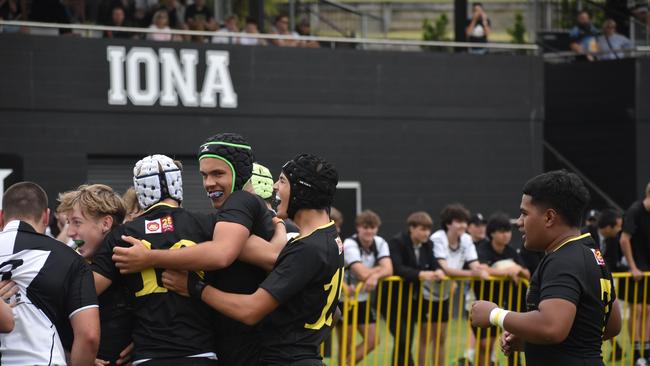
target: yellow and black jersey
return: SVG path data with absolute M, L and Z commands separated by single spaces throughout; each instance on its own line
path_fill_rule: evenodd
M 121 240 L 121 235 L 128 235 L 142 240 L 149 249 L 176 250 L 198 244 L 212 238 L 213 230 L 213 221 L 206 215 L 193 214 L 183 209 L 160 203 L 151 207 L 136 219 L 113 230 L 107 237 L 95 256 L 91 267 L 93 271 L 115 282 L 121 280 L 134 298 L 134 309 L 135 323 L 133 329 L 134 361 L 149 359 L 176 358 L 197 355 L 214 356 L 215 344 L 214 327 L 211 321 L 213 314 L 210 308 L 200 301 L 182 296 L 163 288 L 161 277 L 163 269 L 151 268 L 138 273 L 121 276 L 112 259 L 113 248 L 117 246 L 131 246 Z
M 260 286 L 269 292 L 281 305 L 261 323 L 262 340 L 262 365 L 286 365 L 303 360 L 321 360 L 319 346 L 331 329 L 334 313 L 338 303 L 344 271 L 343 246 L 333 222 L 320 228 L 309 235 L 292 239 L 281 252 L 273 270 Z
M 611 275 L 599 250 L 593 249 L 594 244 L 590 234 L 585 234 L 568 241 L 544 257 L 532 277 L 527 297 L 528 312 L 538 310 L 539 303 L 546 299 L 559 298 L 572 302 L 576 307 L 575 319 L 568 336 L 562 343 L 551 345 L 541 345 L 526 343 L 525 352 L 528 366 L 546 365 L 550 364 L 568 366 L 579 365 L 583 366 L 596 365 L 603 365 L 601 350 L 603 332 L 609 316 L 615 296 Z

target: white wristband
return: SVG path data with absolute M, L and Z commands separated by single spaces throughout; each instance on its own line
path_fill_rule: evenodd
M 506 316 L 510 311 L 501 308 L 495 307 L 490 313 L 489 318 L 490 324 L 495 325 L 493 326 L 498 326 L 503 329 L 503 324 Z

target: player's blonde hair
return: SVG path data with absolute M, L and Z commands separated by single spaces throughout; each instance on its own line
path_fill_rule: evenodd
M 84 216 L 90 217 L 96 219 L 106 216 L 112 216 L 113 220 L 113 228 L 123 222 L 126 212 L 124 203 L 119 195 L 113 191 L 112 187 L 102 184 L 93 184 L 91 185 L 81 185 L 75 190 L 62 193 L 58 196 L 59 205 L 57 209 L 58 213 L 67 213 L 74 210 L 75 205 L 79 205 L 80 209 Z

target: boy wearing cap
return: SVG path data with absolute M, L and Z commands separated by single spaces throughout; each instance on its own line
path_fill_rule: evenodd
M 328 212 L 333 200 L 339 175 L 331 164 L 319 157 L 312 155 L 304 154 L 296 157 L 283 166 L 282 173 L 275 185 L 281 200 L 278 210 L 278 216 L 292 218 L 300 228 L 300 236 L 289 241 L 282 251 L 271 273 L 255 292 L 249 295 L 228 293 L 207 285 L 193 275 L 187 276 L 177 273 L 166 276 L 164 282 L 169 289 L 201 299 L 218 311 L 230 317 L 251 325 L 261 322 L 262 340 L 262 352 L 261 363 L 265 365 L 322 365 L 319 346 L 331 329 L 334 313 L 339 299 L 344 272 L 343 245 Z

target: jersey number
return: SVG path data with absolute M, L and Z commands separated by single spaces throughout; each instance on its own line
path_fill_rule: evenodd
M 165 293 L 169 291 L 165 288 L 164 288 L 162 284 L 158 282 L 158 278 L 157 271 L 162 273 L 163 269 L 148 268 L 140 272 L 142 279 L 143 285 L 142 289 L 135 294 L 136 297 L 140 297 L 148 295 L 154 293 Z M 170 250 L 179 249 L 184 247 L 188 247 L 196 245 L 193 241 L 187 240 L 181 240 L 168 249 Z M 143 239 L 142 243 L 149 249 L 151 249 L 151 243 Z
M 324 325 L 331 326 L 334 312 L 333 306 L 334 300 L 340 297 L 342 287 L 341 286 L 343 277 L 344 268 L 339 268 L 335 273 L 328 284 L 324 285 L 325 292 L 329 292 L 327 297 L 327 301 L 318 320 L 314 323 L 304 325 L 305 328 L 315 330 L 321 329 Z

